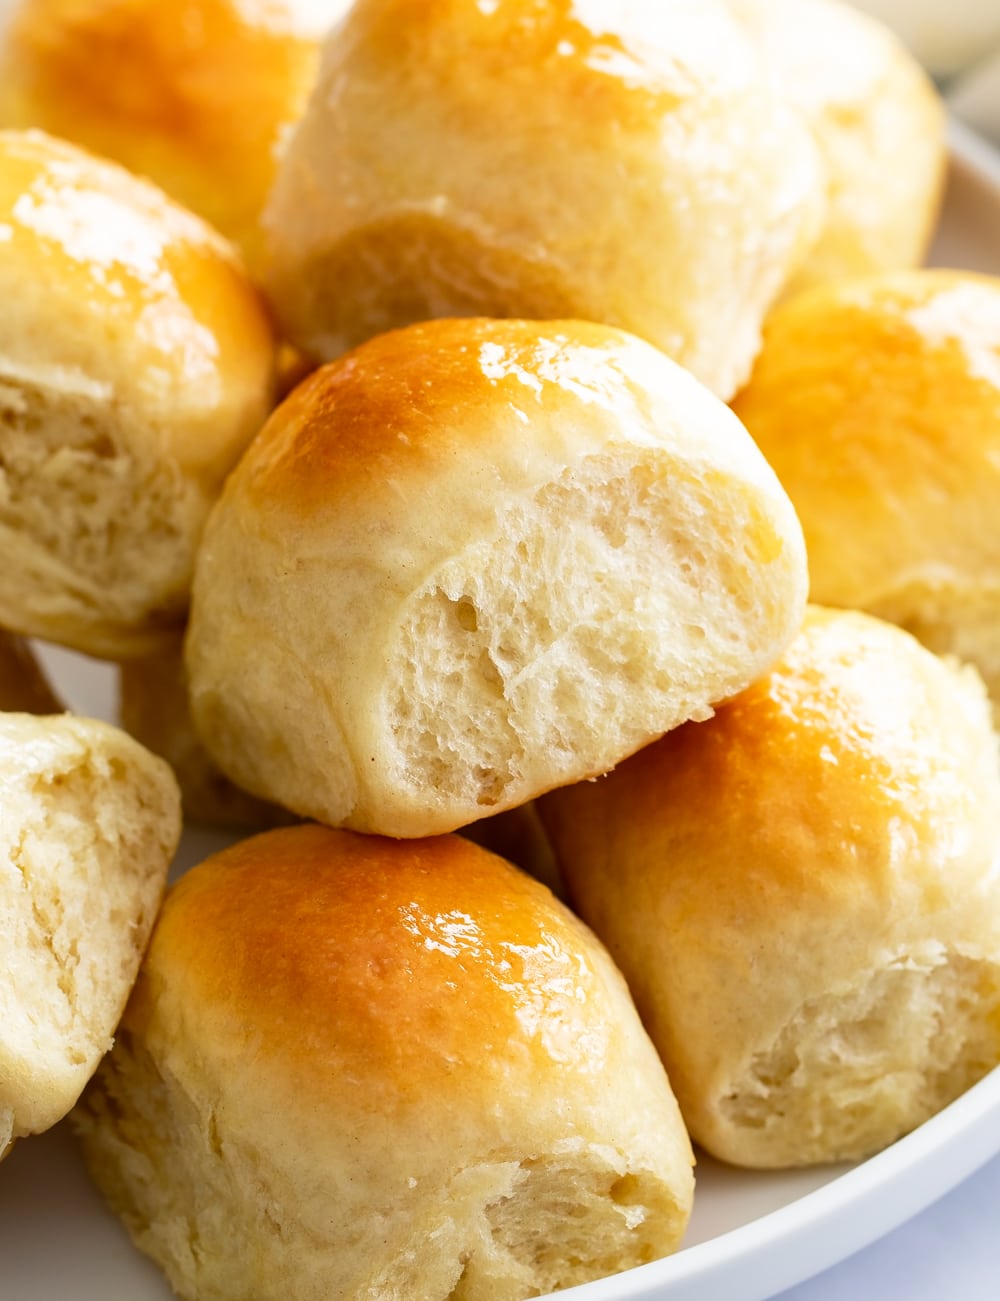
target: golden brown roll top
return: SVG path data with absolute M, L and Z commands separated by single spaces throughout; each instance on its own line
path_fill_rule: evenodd
M 325 360 L 387 329 L 434 317 L 475 316 L 603 321 L 626 329 L 661 347 L 725 398 L 742 382 L 758 346 L 760 320 L 818 231 L 821 197 L 818 159 L 806 129 L 764 87 L 749 43 L 727 10 L 713 0 L 558 2 L 510 1 L 460 5 L 443 0 L 359 0 L 328 38 L 316 91 L 290 140 L 265 217 L 270 236 L 268 283 L 282 323 L 293 343 Z
M 937 659 L 902 631 L 864 615 L 813 609 L 801 634 L 774 669 L 707 723 L 684 726 L 598 781 L 551 794 L 540 804 L 571 898 L 620 963 L 670 1075 L 693 1138 L 722 1159 L 757 1167 L 862 1158 L 913 1128 L 1000 1062 L 1000 773 L 986 700 L 977 675 Z
M 0 326 L 0 537 L 5 554 L 14 558 L 0 577 L 0 624 L 98 655 L 126 656 L 155 646 L 165 629 L 183 622 L 197 539 L 223 478 L 266 416 L 270 403 L 273 343 L 266 315 L 231 248 L 198 219 L 173 204 L 159 191 L 119 169 L 40 133 L 1 132 L 0 145 L 0 293 L 6 306 Z
M 814 290 L 783 305 L 768 321 L 764 349 L 749 384 L 733 405 L 786 488 L 799 514 L 807 540 L 813 599 L 827 604 L 867 610 L 906 627 L 936 652 L 951 652 L 978 665 L 996 701 L 1000 694 L 1000 536 L 995 523 L 1000 504 L 1000 280 L 966 272 L 922 271 L 896 273 Z
M 791 290 L 803 289 L 812 284 L 920 264 L 926 254 L 940 206 L 946 161 L 945 108 L 930 79 L 889 30 L 849 5 L 829 0 L 725 0 L 749 32 L 774 91 L 801 112 L 818 145 L 826 177 L 827 208 L 822 235 L 793 279 Z
M 310 826 L 267 833 L 214 857 L 185 877 L 168 898 L 114 1052 L 78 1116 L 92 1170 L 135 1236 L 185 1297 L 314 1298 L 382 1293 L 444 1301 L 458 1285 L 470 1299 L 536 1294 L 659 1256 L 676 1246 L 691 1204 L 690 1151 L 670 1089 L 616 970 L 591 934 L 541 886 L 460 837 L 402 843 Z M 193 1255 L 170 1227 L 179 1220 L 191 1226 L 202 1248 Z M 163 1173 L 156 1181 L 141 1175 L 147 1160 Z
M 182 4 L 142 0 L 22 0 L 4 42 L 0 111 L 5 125 L 40 128 L 84 146 L 150 178 L 241 246 L 254 266 L 260 255 L 259 219 L 283 136 L 303 109 L 315 75 L 320 39 L 346 8 L 349 0 L 187 0 Z
M 24 639 L 0 631 L 0 711 L 39 714 L 58 714 L 65 708 L 54 692 L 35 656 Z
M 207 530 L 199 559 L 187 653 L 194 721 L 216 762 L 242 787 L 321 822 L 410 837 L 449 830 L 526 801 L 547 788 L 598 773 L 659 734 L 743 688 L 773 660 L 798 627 L 806 572 L 797 520 L 770 471 L 730 411 L 655 349 L 616 330 L 579 323 L 440 321 L 382 336 L 315 374 L 281 406 L 231 476 Z
M 181 831 L 178 792 L 167 766 L 115 728 L 94 720 L 0 713 L 0 916 L 0 962 L 5 976 L 0 985 L 0 1157 L 15 1138 L 48 1129 L 69 1111 L 108 1047 L 138 970 Z

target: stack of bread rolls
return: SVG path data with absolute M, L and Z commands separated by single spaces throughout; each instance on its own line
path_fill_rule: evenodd
M 22 0 L 6 34 L 0 139 L 0 272 L 11 308 L 0 332 L 0 530 L 16 560 L 0 577 L 0 708 L 0 775 L 10 970 L 0 1048 L 0 1149 L 73 1111 L 90 1171 L 135 1240 L 188 1301 L 398 1297 L 518 1301 L 626 1269 L 677 1250 L 693 1204 L 692 1140 L 728 1162 L 765 1168 L 866 1157 L 913 1128 L 1000 1062 L 1000 767 L 987 686 L 1000 697 L 1000 645 L 988 519 L 1000 431 L 1000 283 L 918 269 L 937 216 L 944 162 L 942 108 L 925 76 L 887 31 L 830 0 L 592 0 L 193 1 L 176 10 L 144 0 Z M 24 637 L 120 663 L 122 731 L 63 714 Z M 188 818 L 266 830 L 206 860 L 160 897 L 180 826 L 174 769 Z

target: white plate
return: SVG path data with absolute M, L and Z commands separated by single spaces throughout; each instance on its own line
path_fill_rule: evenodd
M 760 1301 L 822 1270 L 879 1237 L 941 1196 L 1000 1150 L 1000 1071 L 995 1072 L 939 1115 L 877 1157 L 855 1167 L 760 1175 L 726 1168 L 704 1157 L 699 1162 L 695 1210 L 685 1248 L 670 1259 L 559 1294 L 568 1301 Z M 154 1267 L 136 1252 L 87 1180 L 65 1125 L 46 1135 L 21 1142 L 0 1168 L 0 1297 L 5 1301 L 169 1301 L 170 1291 Z M 953 134 L 953 160 L 944 220 L 934 251 L 935 262 L 1000 273 L 1000 160 L 974 137 L 956 128 Z M 46 651 L 46 659 L 76 710 L 109 718 L 113 710 L 113 681 L 108 669 L 62 652 Z M 186 867 L 228 841 L 225 836 L 188 832 L 178 866 Z

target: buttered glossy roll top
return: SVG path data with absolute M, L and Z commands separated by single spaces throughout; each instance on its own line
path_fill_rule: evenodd
M 231 477 L 209 524 L 199 559 L 187 653 L 194 722 L 220 767 L 246 789 L 331 825 L 408 837 L 450 830 L 525 801 L 546 789 L 604 771 L 639 746 L 742 689 L 780 653 L 801 619 L 807 574 L 798 523 L 774 476 L 731 411 L 654 348 L 611 328 L 572 322 L 439 321 L 382 336 L 313 375 L 281 406 Z

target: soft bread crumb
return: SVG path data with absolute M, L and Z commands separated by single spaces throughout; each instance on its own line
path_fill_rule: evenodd
M 630 1170 L 627 1156 L 610 1146 L 578 1143 L 563 1155 L 486 1163 L 463 1170 L 444 1183 L 411 1182 L 420 1213 L 401 1205 L 391 1214 L 374 1214 L 351 1233 L 359 1255 L 382 1261 L 377 1267 L 359 1267 L 342 1294 L 388 1301 L 520 1301 L 643 1264 L 661 1256 L 664 1233 L 682 1234 L 688 1213 L 653 1172 Z M 332 1234 L 327 1242 L 296 1215 L 295 1202 L 276 1184 L 253 1144 L 220 1134 L 217 1113 L 193 1101 L 176 1078 L 154 1063 L 148 1052 L 126 1030 L 102 1068 L 100 1091 L 92 1090 L 73 1116 L 97 1180 L 140 1248 L 158 1260 L 179 1295 L 197 1301 L 229 1301 L 244 1294 L 225 1271 L 206 1264 L 239 1256 L 255 1297 L 282 1297 L 281 1260 L 290 1253 L 296 1257 L 297 1301 L 328 1297 L 332 1254 L 343 1251 L 343 1239 Z M 235 1200 L 242 1205 L 238 1216 L 230 1213 Z
M 110 1043 L 150 932 L 180 829 L 177 789 L 167 767 L 121 733 L 101 723 L 65 717 L 37 720 L 24 715 L 0 715 L 0 784 L 5 814 L 0 830 L 0 906 L 5 919 L 1 945 L 6 975 L 0 995 L 0 1106 L 12 1119 L 4 1125 L 15 1137 L 46 1128 L 67 1112 Z
M 193 552 L 186 540 L 197 532 L 207 507 L 201 486 L 165 459 L 146 458 L 132 446 L 119 411 L 106 394 L 80 389 L 79 377 L 54 371 L 46 376 L 23 377 L 7 372 L 0 383 L 0 539 L 21 558 L 16 574 L 0 581 L 0 609 L 12 623 L 58 640 L 84 640 L 92 650 L 114 652 L 116 627 L 163 628 L 182 621 L 193 567 Z
M 608 752 L 623 756 L 683 722 L 712 715 L 705 702 L 732 694 L 772 652 L 758 645 L 762 630 L 777 619 L 780 597 L 764 577 L 752 590 L 749 576 L 760 562 L 755 502 L 730 485 L 665 473 L 654 454 L 641 461 L 596 456 L 537 491 L 529 508 L 511 509 L 493 541 L 470 548 L 436 573 L 408 604 L 387 670 L 395 780 L 433 803 L 463 802 L 489 809 L 517 798 L 538 782 L 539 755 L 544 757 L 547 785 L 606 767 Z M 717 511 L 731 522 L 733 546 L 723 550 L 715 536 Z
M 230 478 L 199 550 L 186 652 L 194 725 L 220 768 L 246 790 L 329 825 L 401 837 L 439 834 L 524 803 L 553 787 L 596 775 L 687 719 L 703 719 L 771 664 L 801 622 L 808 574 L 798 522 L 775 476 L 730 410 L 655 349 L 619 331 L 585 322 L 432 321 L 377 338 L 314 374 L 280 406 Z
M 777 1166 L 809 1160 L 861 1160 L 934 1115 L 989 1071 L 1000 1056 L 1000 964 L 952 952 L 909 960 L 902 958 L 872 974 L 864 984 L 849 992 L 810 1000 L 787 1025 L 772 1048 L 755 1053 L 747 1073 L 733 1082 L 719 1104 L 727 1124 L 743 1133 L 743 1143 L 759 1166 Z

